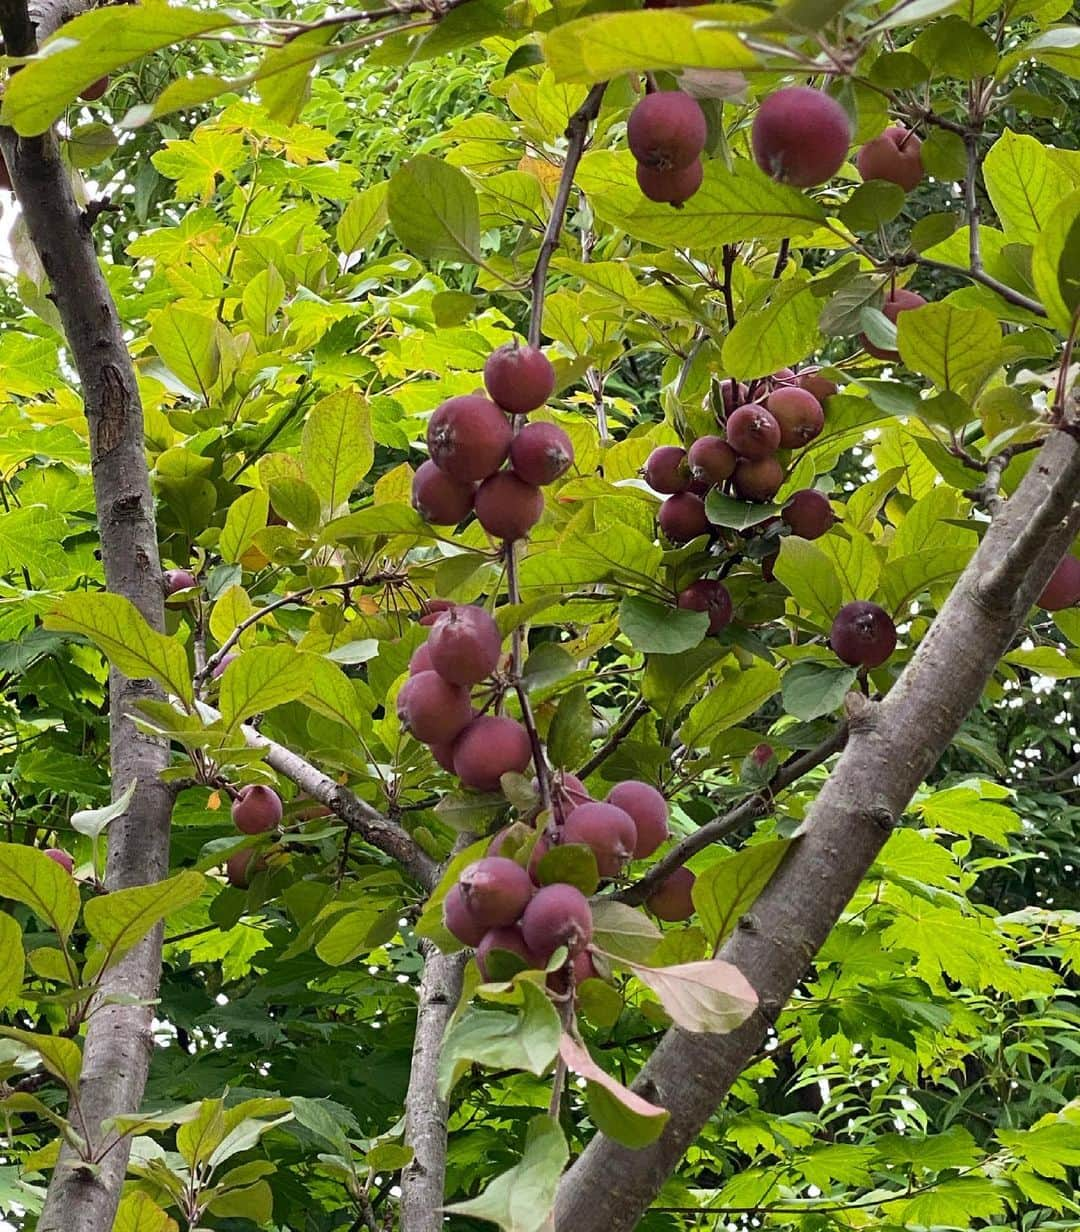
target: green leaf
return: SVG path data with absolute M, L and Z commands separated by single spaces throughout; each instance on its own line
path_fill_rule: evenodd
M 957 15 L 945 17 L 930 24 L 919 34 L 911 48 L 915 56 L 936 73 L 966 81 L 992 74 L 997 66 L 998 52 L 995 42 L 984 30 L 970 24 Z
M 563 695 L 560 701 L 548 733 L 547 749 L 552 765 L 558 768 L 568 769 L 582 763 L 587 758 L 592 740 L 593 720 L 592 712 L 584 685 L 578 685 Z
M 508 1068 L 525 1070 L 537 1076 L 542 1075 L 554 1061 L 558 1052 L 561 1027 L 558 1014 L 544 991 L 528 980 L 521 980 L 515 987 L 521 998 L 520 1011 L 492 1010 L 469 1006 L 447 1032 L 439 1061 L 439 1089 L 442 1097 L 446 1098 L 467 1066 L 473 1062 L 491 1068 Z
M 229 14 L 156 3 L 148 3 L 120 8 L 108 7 L 85 13 L 64 24 L 58 36 L 47 45 L 47 53 L 27 65 L 7 83 L 0 119 L 26 137 L 44 133 L 78 94 L 106 74 L 153 51 L 234 23 Z
M 774 566 L 774 575 L 790 593 L 801 610 L 817 618 L 817 623 L 828 628 L 842 604 L 842 588 L 832 560 L 813 543 L 795 536 L 788 536 L 782 540 L 779 556 Z
M 273 1212 L 273 1192 L 266 1180 L 260 1180 L 251 1185 L 239 1188 L 230 1188 L 209 1203 L 208 1210 L 220 1218 L 244 1219 L 260 1227 L 266 1227 L 271 1224 Z
M 388 222 L 387 198 L 389 182 L 381 181 L 370 186 L 354 196 L 344 210 L 337 225 L 336 240 L 340 251 L 346 256 L 369 247 Z
M 520 1163 L 499 1176 L 476 1198 L 444 1207 L 448 1213 L 474 1217 L 496 1224 L 505 1232 L 544 1232 L 552 1226 L 551 1220 L 558 1183 L 569 1156 L 567 1145 L 557 1122 L 549 1116 L 536 1116 L 529 1124 L 524 1155 Z
M 92 898 L 85 906 L 84 919 L 88 933 L 102 948 L 104 954 L 90 958 L 87 967 L 93 967 L 95 975 L 113 965 L 165 918 L 192 903 L 201 895 L 206 883 L 201 873 L 186 870 L 162 882 L 118 890 Z
M 427 155 L 420 155 L 405 163 L 390 180 L 387 198 L 388 217 L 400 241 L 407 250 L 424 259 L 477 262 L 480 250 L 479 204 L 475 189 L 465 173 L 443 161 Z
M 965 309 L 946 303 L 931 303 L 917 310 L 900 313 L 897 322 L 897 334 L 901 358 L 909 367 L 931 379 L 939 389 L 972 396 L 1001 361 L 1001 328 L 992 312 L 984 308 Z
M 711 865 L 697 876 L 692 892 L 695 911 L 712 947 L 717 948 L 734 928 L 742 916 L 749 910 L 780 864 L 793 840 L 782 839 L 752 845 L 732 856 Z
M 119 1205 L 113 1226 L 112 1232 L 176 1232 L 177 1226 L 174 1220 L 146 1193 L 139 1191 L 129 1191 L 122 1199 Z
M 670 1117 L 669 1111 L 644 1099 L 612 1077 L 593 1060 L 584 1046 L 564 1032 L 560 1045 L 560 1054 L 568 1069 L 586 1079 L 586 1090 L 590 1113 L 598 1129 L 622 1144 L 637 1149 L 649 1144 L 659 1136 Z
M 353 490 L 370 469 L 374 458 L 374 440 L 372 432 L 370 406 L 354 389 L 342 389 L 317 403 L 308 414 L 302 436 L 301 461 L 304 480 L 315 490 L 331 517 L 346 504 Z
M 368 726 L 369 716 L 362 704 L 350 679 L 337 663 L 305 652 L 302 657 L 307 675 L 306 689 L 299 695 L 301 701 L 312 709 L 345 726 L 355 733 L 361 732 Z
M 810 661 L 803 661 L 793 665 L 784 673 L 782 694 L 785 711 L 801 721 L 808 722 L 836 711 L 841 705 L 857 674 L 856 669 Z
M 962 180 L 966 174 L 967 166 L 967 151 L 962 137 L 954 132 L 936 127 L 927 137 L 920 152 L 925 170 L 930 175 L 943 181 Z
M 688 747 L 707 748 L 717 736 L 753 714 L 780 689 L 781 682 L 779 672 L 769 664 L 756 664 L 744 670 L 725 675 L 691 710 L 679 733 L 681 739 Z
M 665 604 L 645 596 L 631 595 L 623 598 L 619 608 L 619 626 L 636 650 L 645 653 L 678 654 L 697 646 L 705 637 L 709 622 L 709 613 L 681 609 L 669 604 Z
M 286 292 L 285 281 L 272 264 L 254 275 L 243 290 L 242 305 L 244 319 L 259 335 L 268 336 L 273 332 L 275 317 L 284 300 Z
M 722 349 L 722 362 L 726 370 L 739 373 L 741 379 L 756 379 L 798 361 L 817 348 L 820 339 L 818 302 L 809 284 L 791 279 L 777 284 L 767 307 L 743 313 L 725 340 Z
M 149 340 L 164 364 L 190 389 L 209 401 L 209 392 L 218 379 L 221 359 L 220 326 L 213 316 L 172 304 L 157 314 L 149 331 Z
M 12 899 L 26 905 L 42 920 L 51 926 L 63 942 L 67 941 L 79 912 L 80 900 L 77 888 L 70 874 L 40 850 L 20 844 L 0 843 L 0 897 Z
M 1066 334 L 1071 330 L 1073 317 L 1080 305 L 1080 195 L 1080 191 L 1071 194 L 1062 201 L 1036 239 L 1032 259 L 1032 276 L 1035 288 L 1055 328 Z
M 266 492 L 258 489 L 253 489 L 240 496 L 230 505 L 224 526 L 219 539 L 218 547 L 223 559 L 229 562 L 238 562 L 250 547 L 255 534 L 266 526 L 269 512 L 269 498 Z
M 634 237 L 657 245 L 711 251 L 723 244 L 754 238 L 763 242 L 805 234 L 824 221 L 824 210 L 813 198 L 793 188 L 772 181 L 747 159 L 734 159 L 730 172 L 719 159 L 707 161 L 702 187 L 679 209 L 644 198 L 636 181 L 635 162 L 630 152 L 594 151 L 583 156 L 576 179 L 598 215 Z
M 635 961 L 647 961 L 662 938 L 662 933 L 656 924 L 641 910 L 607 898 L 601 898 L 592 904 L 593 922 L 593 942 L 599 949 L 621 959 Z
M 565 842 L 551 848 L 538 863 L 537 876 L 541 886 L 557 883 L 567 883 L 573 885 L 587 896 L 593 894 L 599 882 L 595 853 L 585 844 Z
M 712 486 L 706 498 L 706 514 L 711 524 L 738 530 L 744 530 L 757 525 L 769 518 L 779 517 L 783 506 L 765 503 L 752 503 L 736 499 L 721 492 L 718 487 Z
M 221 677 L 220 700 L 222 719 L 230 733 L 252 715 L 286 703 L 304 694 L 311 686 L 311 665 L 309 656 L 283 644 L 274 646 L 258 646 L 239 655 Z
M 198 1115 L 182 1124 L 176 1134 L 177 1150 L 185 1162 L 192 1168 L 205 1162 L 226 1133 L 223 1103 L 222 1099 L 205 1099 L 200 1105 Z
M 1033 59 L 1059 72 L 1075 79 L 1080 77 L 1080 30 L 1074 24 L 1045 30 L 1010 54 L 1002 64 L 1001 70 L 1011 69 L 1018 62 Z
M 25 969 L 25 957 L 23 945 L 22 931 L 15 919 L 6 913 L 0 913 L 0 1008 L 5 1008 L 20 996 Z
M 874 180 L 857 186 L 845 204 L 838 212 L 842 222 L 854 231 L 866 232 L 873 231 L 897 217 L 903 208 L 905 199 L 905 192 L 900 186 L 881 180 Z
M 884 288 L 881 280 L 862 274 L 832 294 L 820 314 L 819 327 L 824 334 L 831 337 L 848 337 L 862 331 L 862 313 L 868 308 L 880 308 L 884 301 Z
M 1075 185 L 1065 170 L 1036 138 L 1015 133 L 1006 129 L 987 153 L 983 166 L 985 184 L 995 210 L 1009 239 L 1023 243 L 1035 243 L 1043 229 L 1051 224 L 1064 199 L 1071 194 Z
M 259 97 L 271 120 L 291 125 L 296 123 L 311 94 L 311 76 L 318 62 L 319 55 L 334 34 L 331 26 L 301 32 L 281 47 L 268 51 L 252 75 L 258 83 Z
M 692 67 L 731 71 L 755 65 L 755 57 L 736 33 L 698 20 L 690 13 L 666 10 L 660 11 L 598 13 L 556 26 L 545 39 L 544 56 L 557 81 L 583 83 L 604 81 L 624 73 L 663 70 L 681 72 Z
M 294 476 L 284 476 L 270 481 L 268 485 L 268 493 L 271 504 L 275 512 L 300 531 L 311 534 L 318 530 L 321 520 L 321 503 L 317 494 L 310 484 Z
M 4 1027 L 0 1027 L 0 1035 L 17 1041 L 38 1054 L 45 1069 L 60 1080 L 69 1091 L 73 1092 L 77 1089 L 82 1066 L 82 1055 L 79 1046 L 72 1040 L 59 1036 L 39 1034 L 28 1031 Z

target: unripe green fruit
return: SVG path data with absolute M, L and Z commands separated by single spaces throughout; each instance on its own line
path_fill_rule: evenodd
M 838 102 L 823 92 L 801 85 L 778 90 L 762 102 L 752 124 L 751 141 L 754 157 L 760 167 L 774 179 L 799 187 L 806 187 L 824 183 L 836 173 L 846 159 L 851 137 L 851 126 L 847 114 Z
M 737 456 L 730 444 L 718 435 L 708 435 L 699 438 L 691 445 L 687 456 L 692 473 L 696 479 L 704 480 L 711 484 L 721 484 L 731 477 L 734 472 Z
M 412 506 L 426 522 L 438 526 L 455 526 L 472 512 L 475 492 L 475 484 L 458 481 L 444 472 L 430 459 L 419 466 L 413 477 L 411 496 Z
M 789 449 L 801 448 L 819 435 L 824 425 L 824 415 L 821 405 L 811 393 L 799 386 L 784 386 L 771 393 L 766 402 L 766 407 L 780 427 L 780 448 Z
M 539 488 L 525 482 L 512 471 L 503 471 L 489 477 L 478 488 L 474 504 L 477 519 L 485 530 L 495 538 L 512 541 L 523 538 L 540 519 L 544 508 L 543 495 Z
M 819 403 L 824 403 L 826 399 L 837 394 L 838 390 L 837 384 L 831 380 L 821 375 L 819 368 L 807 368 L 797 374 L 797 382 L 800 388 L 804 389 L 815 397 Z
M 446 474 L 463 483 L 480 481 L 497 471 L 507 456 L 513 435 L 511 426 L 505 414 L 491 401 L 476 394 L 449 398 L 432 415 L 428 425 L 427 442 L 432 461 Z
M 895 324 L 900 314 L 925 306 L 927 301 L 919 294 L 903 288 L 897 288 L 888 294 L 882 307 L 882 311 L 886 318 Z M 894 362 L 899 361 L 900 356 L 898 351 L 880 348 L 874 345 L 865 334 L 860 337 L 863 349 L 877 358 Z
M 184 569 L 174 569 L 164 571 L 163 576 L 166 595 L 170 597 L 183 590 L 194 588 L 197 584 L 197 580 L 191 571 Z
M 856 165 L 864 180 L 884 180 L 898 185 L 909 192 L 915 189 L 924 178 L 925 173 L 921 157 L 921 139 L 904 126 L 893 126 L 888 128 L 879 136 L 862 145 L 855 159 Z
M 636 780 L 627 780 L 614 786 L 607 796 L 607 803 L 616 806 L 631 817 L 636 831 L 636 838 L 633 850 L 633 858 L 640 859 L 649 856 L 669 837 L 667 802 L 661 793 L 652 785 Z
M 554 367 L 540 349 L 513 341 L 498 348 L 489 356 L 484 366 L 484 383 L 490 398 L 507 412 L 517 414 L 526 414 L 539 408 L 549 399 L 554 391 L 556 378 Z
M 487 792 L 500 791 L 502 775 L 508 773 L 523 773 L 531 760 L 532 750 L 528 732 L 518 721 L 505 716 L 482 715 L 473 719 L 458 738 L 454 746 L 454 771 L 465 786 Z
M 698 496 L 688 492 L 671 495 L 660 507 L 658 514 L 658 523 L 663 534 L 673 543 L 679 544 L 686 543 L 707 532 L 711 529 L 705 510 L 704 501 Z
M 737 464 L 732 481 L 736 495 L 741 499 L 754 502 L 764 502 L 772 499 L 783 484 L 785 476 L 784 469 L 775 457 L 767 457 L 759 460 L 741 458 Z
M 446 681 L 452 684 L 467 686 L 475 685 L 492 673 L 500 662 L 502 637 L 497 624 L 490 614 L 482 608 L 469 605 L 462 605 L 451 609 L 440 616 L 433 626 L 427 642 L 430 659 L 434 669 Z
M 879 605 L 866 601 L 854 601 L 842 607 L 835 618 L 830 631 L 829 644 L 841 660 L 851 666 L 874 668 L 885 662 L 894 651 L 897 643 L 896 627 L 888 613 Z
M 452 886 L 443 900 L 443 921 L 448 931 L 465 946 L 474 947 L 478 945 L 488 930 L 482 923 L 475 919 L 465 902 L 460 884 Z
M 568 816 L 563 828 L 563 840 L 567 843 L 581 843 L 591 848 L 595 855 L 598 871 L 602 877 L 616 877 L 634 853 L 637 835 L 633 819 L 621 808 L 613 804 L 592 801 L 579 805 Z
M 684 867 L 680 867 L 664 880 L 646 901 L 647 908 L 660 919 L 669 922 L 679 922 L 691 918 L 694 912 L 692 892 L 695 881 L 694 873 Z
M 1037 601 L 1038 606 L 1048 611 L 1062 610 L 1080 604 L 1080 559 L 1069 555 L 1060 562 Z
M 666 445 L 657 447 L 648 455 L 643 468 L 643 475 L 647 484 L 655 491 L 668 496 L 688 491 L 692 481 L 687 452 L 679 446 Z
M 781 517 L 797 536 L 810 541 L 822 536 L 834 525 L 837 520 L 827 496 L 817 489 L 805 489 L 794 493 L 784 508 Z
M 732 599 L 726 587 L 720 582 L 714 579 L 701 579 L 692 583 L 679 593 L 677 600 L 677 606 L 682 609 L 709 612 L 708 634 L 713 635 L 720 632 L 731 622 L 733 611 Z
M 570 438 L 565 431 L 553 423 L 542 421 L 525 424 L 511 442 L 509 457 L 513 471 L 524 483 L 538 487 L 550 484 L 567 472 L 573 463 L 574 451 Z
M 509 979 L 520 970 L 537 968 L 543 965 L 527 947 L 519 927 L 511 925 L 494 928 L 487 932 L 477 946 L 475 956 L 477 965 L 484 980 L 489 982 Z
M 61 867 L 69 874 L 73 873 L 74 862 L 72 856 L 67 852 L 61 849 L 55 848 L 50 848 L 45 850 L 44 854 Z
M 646 198 L 658 203 L 681 206 L 697 192 L 703 181 L 704 170 L 702 160 L 698 157 L 686 167 L 677 169 L 663 169 L 637 163 L 636 176 L 639 187 Z
M 429 745 L 449 743 L 455 739 L 472 719 L 472 707 L 468 689 L 448 682 L 436 670 L 426 670 L 412 676 L 402 685 L 397 697 L 397 714 L 402 726 L 418 740 Z
M 231 806 L 232 819 L 238 831 L 251 835 L 263 833 L 276 828 L 281 821 L 283 810 L 281 798 L 275 790 L 263 784 L 250 784 L 241 788 Z
M 755 460 L 769 457 L 780 447 L 781 429 L 775 417 L 764 407 L 754 404 L 746 404 L 736 409 L 728 418 L 726 428 L 728 443 L 740 457 Z
M 636 160 L 647 167 L 665 170 L 678 170 L 688 167 L 703 152 L 707 138 L 707 123 L 700 105 L 689 95 L 681 91 L 668 91 L 649 94 L 639 101 L 631 112 L 627 125 L 627 143 Z
M 463 900 L 472 918 L 488 928 L 510 925 L 519 918 L 534 893 L 534 886 L 528 872 L 513 860 L 499 856 L 486 856 L 469 865 L 460 875 L 459 884 Z
M 591 911 L 587 899 L 577 888 L 565 883 L 557 883 L 538 889 L 521 918 L 521 931 L 528 949 L 537 956 L 538 961 L 545 964 L 559 947 L 566 945 L 571 956 L 581 953 L 591 941 L 593 928 Z

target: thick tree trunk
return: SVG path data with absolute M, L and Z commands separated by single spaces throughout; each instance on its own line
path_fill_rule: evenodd
M 89 428 L 92 473 L 107 589 L 130 599 L 154 628 L 163 628 L 163 591 L 154 510 L 144 449 L 142 410 L 133 370 L 114 303 L 99 266 L 89 222 L 77 204 L 53 134 L 23 141 L 2 129 L 0 141 L 29 234 L 51 282 L 51 289 L 80 381 Z M 150 1007 L 107 1003 L 119 996 L 150 1002 L 157 994 L 161 961 L 160 928 L 106 974 L 86 1034 L 78 1104 L 96 1156 L 111 1139 L 100 1128 L 106 1118 L 139 1108 L 152 1052 Z M 168 761 L 168 746 L 140 733 L 128 717 L 138 701 L 157 692 L 150 682 L 128 679 L 113 671 L 110 676 L 110 751 L 114 797 L 136 782 L 131 806 L 110 826 L 106 886 L 113 889 L 159 881 L 168 871 L 171 796 L 159 778 Z M 127 1140 L 110 1148 L 93 1174 L 76 1168 L 77 1160 L 65 1149 L 54 1175 L 38 1226 L 39 1232 L 109 1232 L 127 1168 Z M 26 21 L 26 1 L 1 0 L 0 19 L 8 52 L 27 55 L 26 31 L 36 25 L 39 37 L 93 4 L 86 0 L 36 0 Z
M 1032 603 L 1080 527 L 1080 430 L 1075 426 L 1052 433 L 1017 490 L 987 532 L 974 557 L 895 686 L 881 703 L 849 697 L 849 743 L 805 822 L 800 839 L 719 956 L 739 968 L 760 994 L 760 1011 L 738 1031 L 725 1036 L 698 1035 L 671 1028 L 635 1082 L 634 1089 L 672 1112 L 662 1137 L 645 1149 L 631 1150 L 598 1133 L 561 1182 L 556 1211 L 557 1232 L 630 1232 L 760 1045 L 769 1023 L 776 1019 L 918 788 L 978 701 L 997 664 L 1028 615 Z

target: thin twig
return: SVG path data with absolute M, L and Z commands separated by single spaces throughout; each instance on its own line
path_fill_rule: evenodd
M 640 698 L 624 715 L 622 719 L 612 730 L 604 742 L 575 773 L 577 777 L 583 780 L 601 765 L 626 737 L 639 720 L 649 711 L 649 705 Z
M 968 269 L 963 267 L 936 261 L 911 252 L 893 258 L 893 264 L 899 267 L 915 265 L 925 268 L 966 277 L 991 289 L 1009 303 L 1024 309 L 1041 318 L 1046 318 L 1048 314 L 1044 306 L 1040 302 L 1029 297 L 1001 282 L 981 269 Z

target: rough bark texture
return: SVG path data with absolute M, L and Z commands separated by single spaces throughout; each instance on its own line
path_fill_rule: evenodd
M 438 1063 L 444 1034 L 460 997 L 467 952 L 445 955 L 427 941 L 421 943 L 426 962 L 419 990 L 419 1004 L 407 1098 L 404 1141 L 414 1152 L 413 1159 L 403 1172 L 400 1208 L 400 1232 L 440 1232 L 444 1225 L 443 1205 L 447 1138 L 448 1104 L 436 1096 Z
M 132 367 L 113 300 L 99 266 L 90 226 L 77 204 L 53 134 L 22 140 L 0 129 L 0 143 L 29 233 L 46 271 L 80 383 L 89 427 L 92 472 L 107 589 L 130 599 L 154 628 L 163 628 L 163 593 L 153 504 L 144 449 L 142 410 Z M 156 997 L 160 975 L 161 933 L 158 929 L 105 976 L 86 1034 L 79 1106 L 96 1157 L 110 1141 L 100 1128 L 105 1118 L 137 1109 L 142 1098 L 152 1049 L 151 1008 L 101 1003 L 120 994 L 145 1000 Z M 113 671 L 110 676 L 110 735 L 112 792 L 117 796 L 134 780 L 137 784 L 129 810 L 110 827 L 106 885 L 110 890 L 158 881 L 167 873 L 171 796 L 158 777 L 168 760 L 167 745 L 139 733 L 128 717 L 138 700 L 156 694 L 150 682 L 130 680 Z M 95 1175 L 79 1169 L 68 1150 L 61 1156 L 37 1228 L 42 1232 L 109 1232 L 127 1168 L 127 1141 L 109 1148 Z M 40 38 L 92 4 L 87 0 L 38 0 L 27 8 L 25 1 L 1 0 L 0 21 L 8 51 L 19 56 L 35 50 L 24 41 L 34 25 Z
M 988 530 L 973 559 L 891 692 L 878 704 L 850 695 L 848 745 L 804 824 L 799 841 L 718 957 L 736 965 L 759 991 L 760 1011 L 738 1031 L 726 1036 L 706 1036 L 670 1029 L 633 1086 L 638 1092 L 672 1111 L 663 1135 L 649 1147 L 633 1151 L 598 1133 L 561 1182 L 556 1212 L 557 1232 L 630 1232 L 758 1048 L 769 1024 L 780 1013 L 917 789 L 973 707 L 1056 564 L 1080 528 L 1080 439 L 1066 431 L 1054 431 L 1012 498 Z

